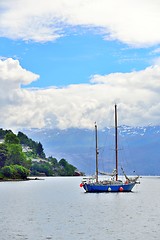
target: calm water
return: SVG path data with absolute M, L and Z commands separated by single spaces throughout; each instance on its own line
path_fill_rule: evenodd
M 160 239 L 160 178 L 141 178 L 141 184 L 136 186 L 133 193 L 84 193 L 83 189 L 79 187 L 81 178 L 67 178 L 57 177 L 55 178 L 47 178 L 43 181 L 9 182 L 0 183 L 0 239 L 3 240 L 43 240 L 48 239 L 61 240 L 106 240 L 133 240 L 137 239 L 144 240 Z

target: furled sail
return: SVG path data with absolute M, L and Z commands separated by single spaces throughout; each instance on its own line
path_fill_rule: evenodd
M 139 177 L 140 176 L 132 177 L 128 177 L 125 173 L 123 168 L 121 166 L 121 169 L 124 175 L 128 182 L 136 182 Z
M 99 171 L 99 174 L 108 176 L 112 176 L 112 177 L 116 176 L 116 169 L 114 169 L 112 173 L 103 172 Z

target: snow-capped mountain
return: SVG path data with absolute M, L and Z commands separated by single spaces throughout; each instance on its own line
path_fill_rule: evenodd
M 81 171 L 88 173 L 94 173 L 95 165 L 95 147 L 94 130 L 80 129 L 71 128 L 71 129 L 62 130 L 56 129 L 38 129 L 22 130 L 29 137 L 36 141 L 40 141 L 44 148 L 46 155 L 55 157 L 59 160 L 62 158 L 64 158 L 69 162 L 75 166 Z M 119 157 L 120 166 L 122 165 L 125 169 L 128 174 L 132 174 L 134 172 L 141 175 L 160 175 L 160 126 L 135 127 L 125 126 L 119 126 Z M 114 168 L 114 128 L 106 128 L 98 131 L 99 159 L 100 168 L 104 168 L 105 171 L 108 171 Z

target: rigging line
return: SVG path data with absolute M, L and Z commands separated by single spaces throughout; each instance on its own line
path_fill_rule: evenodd
M 130 145 L 129 143 L 128 136 L 125 136 L 125 134 L 123 135 L 121 135 L 121 144 L 123 148 L 122 154 L 121 157 L 122 160 L 121 161 L 123 164 L 123 168 L 125 168 L 125 166 L 131 170 L 131 168 L 134 174 L 135 174 L 134 166 L 133 153 L 132 155 Z M 130 138 L 133 136 L 129 136 Z
M 92 170 L 95 160 L 95 149 L 94 144 L 95 146 L 94 142 L 95 144 L 95 134 L 93 130 L 91 130 L 89 137 L 88 151 L 87 149 L 85 156 L 86 154 L 86 159 L 88 160 L 84 162 L 83 160 L 83 166 L 87 168 L 90 172 Z
M 126 137 L 125 136 L 121 139 L 123 139 L 122 144 L 123 142 L 124 148 L 125 150 L 123 152 L 125 159 L 126 164 L 129 166 L 131 166 L 131 161 L 132 163 L 131 158 L 133 158 L 131 152 L 130 153 L 130 148 L 128 142 L 127 140 L 126 142 Z

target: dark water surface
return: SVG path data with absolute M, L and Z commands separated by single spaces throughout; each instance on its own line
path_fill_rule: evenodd
M 142 177 L 140 185 L 135 186 L 133 193 L 84 193 L 83 189 L 78 186 L 82 178 L 54 177 L 56 178 L 45 178 L 45 180 L 39 181 L 13 182 L 0 182 L 0 240 L 44 240 L 48 239 L 61 240 L 113 240 L 133 240 L 137 239 L 144 240 L 160 239 L 160 178 L 156 177 Z

